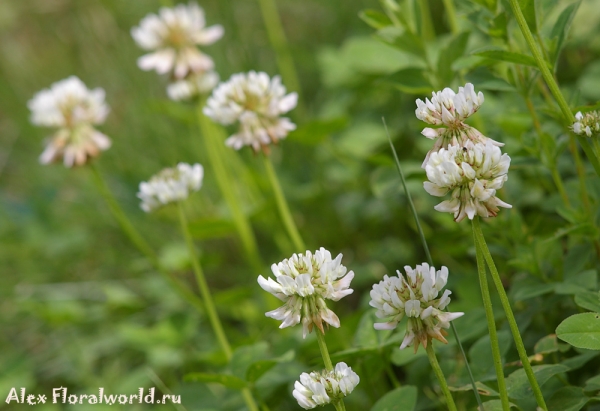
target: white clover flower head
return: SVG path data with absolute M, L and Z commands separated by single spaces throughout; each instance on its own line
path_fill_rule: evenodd
M 150 212 L 166 204 L 187 199 L 190 193 L 197 191 L 201 188 L 203 177 L 203 167 L 199 164 L 192 165 L 184 163 L 179 163 L 176 167 L 163 169 L 162 171 L 155 175 L 147 182 L 140 183 L 137 197 L 141 199 L 140 207 L 146 212 Z
M 417 108 L 415 112 L 417 117 L 423 121 L 433 125 L 445 125 L 451 128 L 462 127 L 464 120 L 476 112 L 484 102 L 484 96 L 482 92 L 476 94 L 472 83 L 467 83 L 464 87 L 460 87 L 457 94 L 451 88 L 446 88 L 439 92 L 433 92 L 431 100 L 426 99 L 424 103 L 421 99 L 416 99 Z
M 305 373 L 300 374 L 300 380 L 295 382 L 294 386 L 293 395 L 296 399 L 301 407 L 305 409 L 312 409 L 324 405 L 338 401 L 351 393 L 360 381 L 359 376 L 344 362 L 337 363 L 333 371 L 328 371 Z
M 286 137 L 288 133 L 297 127 L 287 117 L 279 117 L 296 107 L 298 95 L 294 92 L 287 94 L 279 76 L 269 77 L 266 73 L 251 71 L 247 73 L 234 74 L 227 82 L 221 84 L 214 90 L 204 109 L 204 113 L 215 121 L 224 125 L 229 125 L 239 122 L 239 131 L 227 139 L 225 144 L 238 150 L 244 146 L 251 146 L 256 151 L 267 150 L 270 143 L 275 143 Z
M 98 125 L 104 122 L 109 112 L 109 108 L 105 103 L 105 91 L 100 88 L 89 90 L 81 80 L 75 76 L 54 83 L 50 88 L 38 92 L 28 103 L 28 107 L 31 111 L 31 121 L 34 125 L 57 128 L 59 129 L 48 142 L 46 148 L 40 157 L 41 164 L 47 164 L 62 158 L 65 166 L 83 165 L 92 157 L 98 156 L 101 151 L 108 149 L 111 145 L 111 141 L 107 136 L 93 128 L 92 125 Z
M 294 254 L 291 258 L 270 266 L 276 280 L 271 278 L 265 279 L 262 275 L 258 277 L 258 283 L 263 289 L 283 301 L 284 305 L 275 310 L 266 313 L 267 317 L 283 321 L 279 328 L 294 326 L 302 321 L 303 331 L 303 338 L 312 331 L 314 324 L 324 334 L 323 323 L 324 322 L 339 329 L 340 321 L 336 314 L 327 307 L 325 300 L 337 301 L 353 292 L 349 287 L 354 275 L 352 271 L 347 272 L 347 268 L 341 264 L 342 254 L 333 259 L 329 251 L 322 247 L 313 254 L 309 251 L 303 254 Z
M 446 344 L 446 330 L 449 326 L 449 322 L 463 315 L 464 313 L 451 313 L 443 311 L 450 302 L 451 291 L 446 290 L 439 296 L 448 280 L 448 269 L 444 266 L 439 271 L 425 263 L 413 269 L 409 266 L 405 266 L 406 275 L 402 275 L 398 269 L 397 276 L 385 276 L 381 282 L 374 285 L 370 293 L 371 298 L 370 305 L 377 309 L 376 317 L 388 320 L 383 323 L 375 323 L 374 328 L 378 330 L 394 329 L 405 315 L 408 319 L 407 330 L 400 349 L 413 345 L 416 352 L 420 343 L 426 347 L 433 337 Z
M 476 129 L 465 124 L 457 128 L 424 128 L 421 134 L 427 138 L 434 140 L 434 144 L 430 151 L 427 154 L 422 164 L 422 168 L 424 169 L 432 153 L 438 152 L 442 148 L 446 149 L 453 145 L 458 145 L 463 146 L 469 141 L 473 143 L 481 143 L 486 144 L 489 142 L 495 146 L 500 147 L 505 145 L 485 136 Z
M 464 146 L 458 145 L 453 145 L 446 149 L 442 148 L 437 152 L 432 153 L 425 167 L 428 181 L 424 182 L 424 189 L 433 196 L 442 197 L 450 192 L 452 198 L 434 206 L 437 211 L 453 213 L 455 221 L 459 222 L 466 217 L 472 220 L 476 214 L 482 217 L 495 217 L 499 211 L 498 207 L 511 208 L 513 207 L 496 197 L 496 191 L 501 188 L 508 178 L 507 174 L 510 163 L 510 157 L 506 154 L 502 154 L 501 150 L 489 141 L 485 144 L 468 142 Z
M 160 8 L 158 15 L 149 14 L 140 21 L 140 25 L 131 29 L 131 35 L 139 46 L 144 49 L 154 51 L 139 58 L 138 63 L 139 68 L 146 71 L 153 70 L 160 74 L 172 72 L 174 79 L 183 79 L 190 73 L 206 72 L 212 70 L 214 66 L 213 59 L 198 50 L 197 45 L 211 45 L 223 36 L 224 31 L 221 25 L 206 26 L 204 10 L 192 1 L 188 5 L 180 4 L 173 8 Z
M 578 112 L 575 116 L 577 121 L 571 126 L 574 133 L 580 135 L 586 135 L 587 137 L 591 137 L 594 135 L 600 135 L 600 111 L 591 111 L 584 114 Z
M 192 73 L 184 79 L 174 81 L 167 86 L 167 94 L 170 99 L 174 101 L 180 101 L 189 100 L 201 94 L 210 92 L 217 84 L 219 80 L 218 74 L 214 71 L 208 71 L 206 72 Z

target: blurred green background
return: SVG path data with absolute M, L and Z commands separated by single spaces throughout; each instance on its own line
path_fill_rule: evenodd
M 269 275 L 269 265 L 290 256 L 293 251 L 279 219 L 259 157 L 242 149 L 236 171 L 246 196 L 244 207 L 254 226 L 265 267 L 260 274 L 249 269 L 202 149 L 193 105 L 167 101 L 164 78 L 138 69 L 135 61 L 142 53 L 128 32 L 142 17 L 171 2 L 147 0 L 1 0 L 0 5 L 0 400 L 0 408 L 14 409 L 24 406 L 3 404 L 11 387 L 25 387 L 33 393 L 49 393 L 53 387 L 67 386 L 72 393 L 94 393 L 100 386 L 112 393 L 134 393 L 138 387 L 153 387 L 182 394 L 182 406 L 189 410 L 242 410 L 243 404 L 237 393 L 213 384 L 182 382 L 188 372 L 218 370 L 224 366 L 206 320 L 173 293 L 121 232 L 94 185 L 89 168 L 67 169 L 60 164 L 42 167 L 37 160 L 49 131 L 31 126 L 26 102 L 40 89 L 75 74 L 90 88 L 104 87 L 111 113 L 100 130 L 113 139 L 113 146 L 96 161 L 126 213 L 161 256 L 161 261 L 195 289 L 185 246 L 177 230 L 176 211 L 168 207 L 149 216 L 141 211 L 135 196 L 139 182 L 180 161 L 205 163 L 204 187 L 186 205 L 203 264 L 231 341 L 242 349 L 237 357 L 242 370 L 250 358 L 274 358 L 295 349 L 295 359 L 278 365 L 258 381 L 260 395 L 273 410 L 297 409 L 290 387 L 301 372 L 321 367 L 315 336 L 302 340 L 300 327 L 279 331 L 277 322 L 263 317 L 270 303 L 255 282 L 258 274 Z M 453 291 L 452 311 L 465 311 L 468 315 L 456 321 L 468 347 L 487 333 L 481 307 L 469 224 L 455 224 L 450 216 L 432 211 L 437 201 L 422 190 L 424 172 L 419 168 L 431 142 L 418 135 L 423 125 L 414 116 L 415 98 L 430 94 L 426 89 L 402 93 L 388 76 L 401 69 L 418 66 L 412 57 L 371 37 L 373 30 L 358 17 L 360 10 L 381 8 L 377 0 L 277 1 L 302 86 L 302 102 L 309 115 L 290 114 L 299 127 L 273 151 L 273 158 L 297 223 L 310 249 L 321 247 L 344 254 L 343 263 L 355 272 L 354 294 L 333 305 L 343 324 L 326 335 L 332 352 L 367 346 L 379 338 L 371 329 L 368 290 L 385 274 L 426 260 L 394 167 L 380 117 L 386 116 L 436 263 L 450 267 L 449 289 Z M 506 144 L 505 150 L 513 159 L 510 177 L 500 198 L 515 206 L 484 226 L 490 247 L 507 279 L 553 281 L 568 273 L 593 266 L 593 249 L 587 237 L 551 238 L 568 223 L 548 170 L 531 149 L 536 139 L 522 100 L 509 83 L 489 82 L 499 72 L 483 65 L 466 76 L 487 94 L 485 104 L 477 116 L 487 135 Z M 223 81 L 236 72 L 254 70 L 277 74 L 277 65 L 255 0 L 209 0 L 198 3 L 205 9 L 208 24 L 223 24 L 225 38 L 207 48 Z M 600 100 L 600 0 L 582 2 L 569 41 L 559 63 L 558 77 L 576 106 Z M 368 408 L 390 388 L 381 359 L 392 357 L 393 373 L 402 381 L 426 387 L 433 382 L 423 355 L 410 359 L 394 350 L 370 351 L 344 358 L 363 378 L 347 409 Z M 545 301 L 531 300 L 519 304 L 520 321 L 528 327 L 527 345 L 552 332 L 567 312 L 577 312 L 573 302 L 550 295 Z M 472 32 L 469 51 L 489 43 L 476 23 L 475 7 L 458 2 L 463 27 Z M 578 200 L 578 178 L 568 156 L 559 157 L 558 166 L 575 205 Z M 442 49 L 449 34 L 441 0 L 431 2 L 438 41 L 432 47 Z M 451 383 L 457 386 L 467 384 L 451 341 L 443 367 L 455 373 Z M 541 1 L 547 21 L 553 21 L 568 2 L 556 2 Z M 419 409 L 432 409 L 434 397 L 419 393 Z M 589 191 L 595 202 L 600 196 L 598 180 L 588 179 Z M 560 128 L 548 119 L 543 128 L 558 137 Z M 488 89 L 478 86 L 477 78 L 488 79 Z M 593 375 L 597 360 L 580 378 Z M 47 404 L 39 409 L 61 409 L 60 405 Z

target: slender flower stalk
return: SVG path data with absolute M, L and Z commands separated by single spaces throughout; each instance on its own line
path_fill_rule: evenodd
M 565 120 L 567 124 L 572 125 L 576 120 L 557 83 L 541 53 L 537 45 L 517 0 L 509 0 L 510 5 L 523 35 L 527 43 L 541 73 L 547 85 L 559 106 L 563 114 Z M 595 154 L 592 148 L 582 135 L 577 135 L 577 139 L 597 173 L 600 177 L 600 160 Z
M 476 244 L 483 256 L 491 273 L 492 278 L 498 292 L 519 356 L 539 407 L 546 411 L 547 407 L 540 388 L 530 363 L 512 309 L 501 279 L 485 240 L 478 217 L 473 220 L 473 228 Z
M 402 185 L 406 196 L 407 196 L 410 208 L 414 218 L 424 251 L 426 255 L 427 262 L 432 266 L 434 266 L 432 257 L 415 207 L 412 198 L 412 196 L 406 185 L 406 180 L 397 153 L 393 144 L 384 118 L 382 118 L 392 153 L 394 157 L 396 166 L 400 176 Z M 452 322 L 450 323 L 454 338 L 456 340 L 465 364 L 473 391 L 480 410 L 484 410 L 484 407 L 478 390 L 475 381 L 468 359 L 455 326 Z
M 192 263 L 193 269 L 209 320 L 219 343 L 228 361 L 231 359 L 232 355 L 231 347 L 228 341 L 217 313 L 216 308 L 202 269 L 200 265 L 193 241 L 188 225 L 182 203 L 178 201 L 178 213 L 181 231 L 185 239 Z
M 476 250 L 476 256 L 479 279 L 483 303 L 487 320 L 494 366 L 497 376 L 498 390 L 500 397 L 503 411 L 510 411 L 510 405 L 507 393 L 503 367 L 493 310 L 487 278 L 485 262 L 481 248 L 475 232 L 475 225 L 476 218 L 473 222 L 473 231 Z
M 206 312 L 214 332 L 228 362 L 232 359 L 232 352 L 231 347 L 223 329 L 222 325 L 217 313 L 215 304 L 213 300 L 196 252 L 192 237 L 189 229 L 182 202 L 178 202 L 178 211 L 181 229 L 183 235 L 185 239 L 190 255 L 194 272 L 204 304 Z M 259 410 L 249 389 L 245 387 L 242 391 L 242 395 L 250 411 L 257 411 Z
M 295 249 L 297 250 L 303 250 L 306 248 L 303 240 L 298 230 L 289 208 L 288 204 L 273 166 L 270 156 L 264 155 L 264 164 L 265 170 L 273 191 L 280 216 L 291 240 Z
M 440 384 L 443 393 L 446 399 L 447 405 L 449 411 L 456 411 L 457 409 L 450 391 L 446 380 L 437 360 L 436 355 L 434 351 L 433 344 L 427 344 L 426 350 L 428 357 L 429 361 L 436 376 Z
M 155 253 L 152 248 L 135 228 L 114 197 L 103 177 L 96 165 L 91 164 L 92 175 L 95 183 L 99 190 L 113 216 L 125 234 L 136 248 L 149 260 L 152 265 L 181 297 L 200 311 L 204 311 L 202 303 L 196 295 L 188 290 L 181 282 L 175 279 L 161 266 Z
M 443 0 L 444 7 L 446 11 L 445 15 L 446 14 L 451 31 L 454 35 L 458 34 L 460 29 L 458 25 L 458 19 L 457 21 L 456 11 L 453 0 Z
M 233 220 L 235 225 L 247 258 L 253 269 L 258 270 L 262 270 L 262 264 L 255 236 L 249 221 L 240 204 L 240 201 L 234 190 L 234 183 L 230 173 L 226 166 L 226 160 L 224 157 L 224 151 L 220 149 L 219 145 L 223 144 L 220 137 L 223 132 L 220 128 L 213 124 L 207 116 L 202 112 L 205 102 L 201 100 L 198 106 L 198 121 L 202 135 L 202 139 L 219 188 L 232 214 Z

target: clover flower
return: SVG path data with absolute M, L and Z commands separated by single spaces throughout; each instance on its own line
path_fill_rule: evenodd
M 249 73 L 241 73 L 233 75 L 228 81 L 217 86 L 208 100 L 204 112 L 207 116 L 224 125 L 229 125 L 239 122 L 239 131 L 226 140 L 227 145 L 237 150 L 246 145 L 251 146 L 256 152 L 260 149 L 267 150 L 269 144 L 274 143 L 286 137 L 289 131 L 293 130 L 297 127 L 287 118 L 279 116 L 292 110 L 297 104 L 297 93 L 293 92 L 286 95 L 286 89 L 281 83 L 280 76 L 275 76 L 271 79 L 266 73 L 250 71 Z
M 303 373 L 300 376 L 300 380 L 295 382 L 293 394 L 301 407 L 305 409 L 311 409 L 337 401 L 349 395 L 360 382 L 359 376 L 344 362 L 337 363 L 334 370 L 330 371 Z
M 425 168 L 428 180 L 424 184 L 425 191 L 434 196 L 443 197 L 450 191 L 452 198 L 439 204 L 434 207 L 437 211 L 453 213 L 455 221 L 459 222 L 467 216 L 471 220 L 477 215 L 484 217 L 495 217 L 499 211 L 498 207 L 513 208 L 509 205 L 496 197 L 496 191 L 501 188 L 508 178 L 507 174 L 510 163 L 510 157 L 506 154 L 502 154 L 501 150 L 489 141 L 485 144 L 468 142 L 464 146 L 454 145 L 431 154 Z
M 206 26 L 204 10 L 195 3 L 191 2 L 187 5 L 180 4 L 173 8 L 161 8 L 158 15 L 149 14 L 141 20 L 139 27 L 132 28 L 131 35 L 140 47 L 153 52 L 140 57 L 137 64 L 143 71 L 155 70 L 160 74 L 166 74 L 172 71 L 173 77 L 177 80 L 183 79 L 190 73 L 202 73 L 211 71 L 214 66 L 213 59 L 198 50 L 197 45 L 211 45 L 223 36 L 224 31 L 221 25 Z
M 203 175 L 203 167 L 199 164 L 190 165 L 185 163 L 179 163 L 177 167 L 164 169 L 160 172 L 152 177 L 149 181 L 140 183 L 137 197 L 141 199 L 140 207 L 145 211 L 149 212 L 169 203 L 179 201 L 185 200 L 191 192 L 198 191 L 202 185 Z
M 575 116 L 577 121 L 572 125 L 572 129 L 575 134 L 584 135 L 584 133 L 587 137 L 591 137 L 594 134 L 600 134 L 600 112 L 596 111 L 586 112 L 584 116 L 580 111 Z
M 474 128 L 467 125 L 463 121 L 478 110 L 484 101 L 483 92 L 475 93 L 473 84 L 467 83 L 464 88 L 459 86 L 459 92 L 455 93 L 452 89 L 446 88 L 440 92 L 433 92 L 431 102 L 428 98 L 424 103 L 421 99 L 416 100 L 417 108 L 415 112 L 417 117 L 424 122 L 434 125 L 444 125 L 448 127 L 434 128 L 424 128 L 421 134 L 434 141 L 434 146 L 427 154 L 422 166 L 424 168 L 431 154 L 438 151 L 442 148 L 447 148 L 451 145 L 464 145 L 468 141 L 484 143 L 490 142 L 499 147 L 505 145 L 487 137 Z
M 371 298 L 370 305 L 377 309 L 376 316 L 387 320 L 387 322 L 374 324 L 374 328 L 378 330 L 393 330 L 404 316 L 408 317 L 407 331 L 400 347 L 401 350 L 413 344 L 416 352 L 420 343 L 426 348 L 432 337 L 447 344 L 445 337 L 449 322 L 463 315 L 462 312 L 452 313 L 443 311 L 450 302 L 451 291 L 445 290 L 440 298 L 437 297 L 446 284 L 448 276 L 448 269 L 444 267 L 436 272 L 435 268 L 424 263 L 413 270 L 410 266 L 405 266 L 406 275 L 404 277 L 398 269 L 397 276 L 388 277 L 386 274 L 380 283 L 374 285 L 370 293 Z
M 75 76 L 54 83 L 50 88 L 38 92 L 28 103 L 28 108 L 32 111 L 31 122 L 35 125 L 46 127 L 59 128 L 49 141 L 39 159 L 42 164 L 47 164 L 62 158 L 65 166 L 82 165 L 86 163 L 90 157 L 94 157 L 111 146 L 111 141 L 107 136 L 93 128 L 92 125 L 102 124 L 108 115 L 109 109 L 105 102 L 105 92 L 100 87 L 90 91 L 81 80 Z
M 188 100 L 200 94 L 206 93 L 210 91 L 215 87 L 219 80 L 219 77 L 217 73 L 213 71 L 208 72 L 192 73 L 184 79 L 175 81 L 171 83 L 167 86 L 167 94 L 171 100 L 177 101 Z
M 484 102 L 484 97 L 483 92 L 475 93 L 473 84 L 467 83 L 464 87 L 460 87 L 457 94 L 451 88 L 446 88 L 439 92 L 432 92 L 432 97 L 430 101 L 427 97 L 424 103 L 421 99 L 416 99 L 417 108 L 415 112 L 417 117 L 423 121 L 433 125 L 445 125 L 451 128 L 461 127 L 464 120 L 476 112 Z
M 337 328 L 341 325 L 336 314 L 326 307 L 325 299 L 337 301 L 353 292 L 349 287 L 354 275 L 352 271 L 347 272 L 347 268 L 341 264 L 342 254 L 333 259 L 330 252 L 322 247 L 313 254 L 309 250 L 304 254 L 294 254 L 291 258 L 270 266 L 276 281 L 271 278 L 265 279 L 262 275 L 258 277 L 258 283 L 263 289 L 283 301 L 284 305 L 275 310 L 266 313 L 267 317 L 283 321 L 279 328 L 283 328 L 295 325 L 302 322 L 304 339 L 312 330 L 314 324 L 323 333 L 323 321 Z

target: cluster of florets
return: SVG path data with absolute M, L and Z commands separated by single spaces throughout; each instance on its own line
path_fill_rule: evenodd
M 100 152 L 109 148 L 112 143 L 108 137 L 95 129 L 92 125 L 98 125 L 104 122 L 109 112 L 109 108 L 105 103 L 105 92 L 100 87 L 90 91 L 79 78 L 72 76 L 53 84 L 49 89 L 45 89 L 39 92 L 28 102 L 28 106 L 32 113 L 31 118 L 32 123 L 39 126 L 56 128 L 58 129 L 48 142 L 46 148 L 40 156 L 40 163 L 47 164 L 62 159 L 66 167 L 85 164 L 92 157 L 97 156 Z
M 425 137 L 435 140 L 433 148 L 428 152 L 422 166 L 426 170 L 429 181 L 424 183 L 425 191 L 440 198 L 450 192 L 453 198 L 436 205 L 435 210 L 453 213 L 457 222 L 467 217 L 472 220 L 476 214 L 482 217 L 496 217 L 499 207 L 512 208 L 495 196 L 496 192 L 508 178 L 507 173 L 511 158 L 506 154 L 502 154 L 500 148 L 503 144 L 490 139 L 474 128 L 464 123 L 464 120 L 477 111 L 483 103 L 484 97 L 481 92 L 476 94 L 472 83 L 467 83 L 464 88 L 460 86 L 458 94 L 448 88 L 440 92 L 432 92 L 432 99 L 418 100 L 416 114 L 418 118 L 430 124 L 447 126 L 440 128 L 426 128 L 421 132 Z
M 227 139 L 225 144 L 237 150 L 245 146 L 250 146 L 256 151 L 267 150 L 270 143 L 275 143 L 286 137 L 288 133 L 296 128 L 295 124 L 285 117 L 280 116 L 296 107 L 298 95 L 294 92 L 287 94 L 279 76 L 269 77 L 266 73 L 250 71 L 249 73 L 241 73 L 233 75 L 227 82 L 221 84 L 214 90 L 204 109 L 205 114 L 223 125 L 231 125 L 237 122 L 239 126 L 238 132 Z
M 336 314 L 327 307 L 325 300 L 337 301 L 353 292 L 349 287 L 351 281 L 354 277 L 354 273 L 341 264 L 342 254 L 333 259 L 330 252 L 322 247 L 313 254 L 309 250 L 304 254 L 294 254 L 291 258 L 270 266 L 276 281 L 271 278 L 266 279 L 262 276 L 258 276 L 258 283 L 266 291 L 283 301 L 285 304 L 277 309 L 266 313 L 268 317 L 282 321 L 280 328 L 293 326 L 301 322 L 303 327 L 303 338 L 316 326 L 323 334 L 323 322 L 335 327 L 340 327 L 340 321 Z
M 169 97 L 174 100 L 181 100 L 190 98 L 209 91 L 218 83 L 218 76 L 214 71 L 214 63 L 212 59 L 197 48 L 198 45 L 209 45 L 220 39 L 223 35 L 224 31 L 221 25 L 206 26 L 204 10 L 195 3 L 189 3 L 188 5 L 180 4 L 173 8 L 162 7 L 157 15 L 151 13 L 141 20 L 140 25 L 131 30 L 132 37 L 142 49 L 153 51 L 138 59 L 138 66 L 143 70 L 154 70 L 160 74 L 170 74 L 171 82 L 167 89 Z
M 409 266 L 405 266 L 406 275 L 404 277 L 399 270 L 396 276 L 385 276 L 381 282 L 374 285 L 370 293 L 371 297 L 370 305 L 377 309 L 376 316 L 388 320 L 383 323 L 377 323 L 373 326 L 379 330 L 394 329 L 404 317 L 408 317 L 407 331 L 400 348 L 403 349 L 413 344 L 416 352 L 420 343 L 426 347 L 432 338 L 447 343 L 445 337 L 449 322 L 463 315 L 463 313 L 452 313 L 443 311 L 450 302 L 449 296 L 451 292 L 447 290 L 438 298 L 439 294 L 446 284 L 448 276 L 448 269 L 444 267 L 436 272 L 435 268 L 424 263 L 416 266 L 414 270 Z
M 190 193 L 199 190 L 202 184 L 203 176 L 203 167 L 199 164 L 190 165 L 185 163 L 179 163 L 177 167 L 164 169 L 160 172 L 152 177 L 149 181 L 140 183 L 139 187 L 139 191 L 137 195 L 141 200 L 140 206 L 144 211 L 149 212 L 169 203 L 187 199 Z
M 600 135 L 600 112 L 596 111 L 591 111 L 584 114 L 578 112 L 575 116 L 577 121 L 572 125 L 572 129 L 574 133 L 580 135 L 584 135 L 584 133 L 587 137 L 591 137 L 594 135 Z
M 334 403 L 347 396 L 353 391 L 360 381 L 359 377 L 345 362 L 341 362 L 336 365 L 334 370 L 330 371 L 303 373 L 300 376 L 300 380 L 295 382 L 293 394 L 301 407 L 305 409 L 311 409 L 331 403 Z

